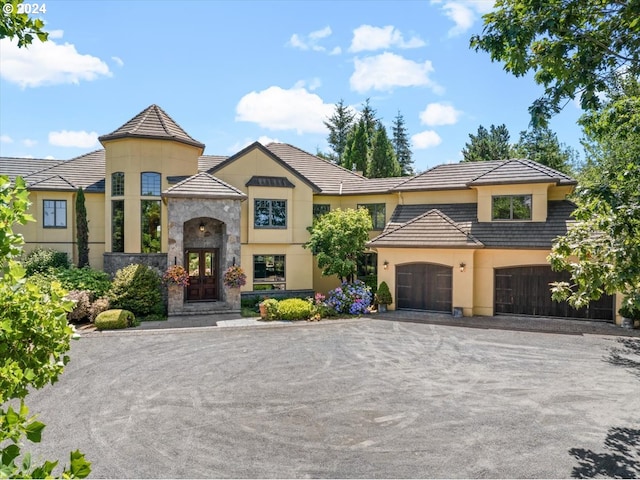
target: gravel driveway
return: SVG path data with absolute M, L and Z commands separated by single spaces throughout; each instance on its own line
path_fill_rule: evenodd
M 58 384 L 31 394 L 26 401 L 46 425 L 41 446 L 31 451 L 68 463 L 68 452 L 79 447 L 93 464 L 93 478 L 271 478 L 360 477 L 551 478 L 640 475 L 640 339 L 500 331 L 360 319 L 265 328 L 218 328 L 98 333 L 88 335 L 73 344 L 71 361 Z

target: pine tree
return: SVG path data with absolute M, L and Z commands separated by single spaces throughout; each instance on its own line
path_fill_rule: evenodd
M 402 171 L 396 157 L 392 144 L 389 140 L 386 129 L 382 123 L 378 121 L 373 140 L 373 146 L 371 160 L 367 174 L 368 178 L 382 178 L 399 176 Z
M 412 155 L 408 135 L 403 116 L 401 114 L 399 110 L 398 113 L 394 120 L 392 127 L 392 143 L 396 158 L 400 166 L 402 176 L 413 175 L 414 173 Z
M 520 133 L 519 141 L 514 148 L 516 156 L 529 159 L 548 166 L 557 170 L 568 174 L 572 174 L 572 164 L 577 162 L 577 153 L 571 148 L 559 142 L 556 133 L 545 127 L 537 127 Z
M 77 193 L 76 202 L 76 231 L 78 251 L 78 267 L 81 268 L 89 265 L 89 252 L 88 239 L 89 233 L 87 215 L 85 204 L 85 196 L 82 188 L 79 188 Z
M 371 107 L 369 97 L 364 102 L 362 110 L 360 114 L 360 118 L 364 123 L 366 130 L 368 141 L 367 147 L 371 150 L 373 147 L 373 140 L 375 133 L 377 124 L 380 120 L 376 118 L 376 110 Z
M 512 148 L 509 143 L 510 135 L 506 126 L 503 124 L 497 127 L 491 125 L 489 131 L 484 127 L 481 124 L 478 129 L 477 135 L 469 134 L 470 142 L 466 143 L 462 151 L 464 157 L 463 162 L 502 160 L 510 159 L 512 155 Z
M 343 99 L 341 99 L 335 106 L 335 110 L 332 116 L 324 124 L 329 130 L 329 134 L 327 138 L 327 142 L 333 151 L 328 157 L 336 163 L 340 163 L 347 145 L 348 136 L 353 127 L 354 123 L 355 113 L 349 107 L 345 106 Z
M 369 141 L 366 124 L 362 118 L 361 118 L 351 132 L 347 143 L 347 147 L 342 158 L 341 166 L 350 170 L 360 171 L 364 174 L 367 173 L 369 160 Z

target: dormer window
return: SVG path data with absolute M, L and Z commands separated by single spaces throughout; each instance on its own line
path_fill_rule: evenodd
M 507 195 L 503 196 L 492 196 L 492 219 L 495 220 L 519 221 L 530 220 L 532 219 L 532 195 Z

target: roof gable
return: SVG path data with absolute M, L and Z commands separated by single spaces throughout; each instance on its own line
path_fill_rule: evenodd
M 37 185 L 39 189 L 48 190 L 65 190 L 70 188 L 69 184 L 75 188 L 82 188 L 88 193 L 99 193 L 104 192 L 105 186 L 105 154 L 104 150 L 98 150 L 79 156 L 67 161 L 63 161 L 51 167 L 26 176 L 25 179 L 30 187 Z M 58 177 L 65 182 L 55 181 L 47 181 L 54 177 Z
M 78 189 L 75 185 L 71 183 L 66 179 L 58 175 L 54 175 L 54 176 L 41 180 L 31 183 L 29 183 L 28 188 L 31 190 L 46 190 L 69 191 L 74 191 Z
M 539 183 L 572 184 L 576 182 L 566 175 L 558 171 L 535 162 L 524 159 L 513 159 L 502 162 L 495 167 L 482 173 L 466 184 L 469 186 L 474 186 L 508 184 L 521 183 Z
M 470 248 L 479 248 L 484 247 L 482 243 L 438 209 L 433 208 L 409 221 L 383 233 L 369 242 L 368 246 L 379 247 L 383 246 L 396 247 L 419 247 Z
M 50 168 L 63 162 L 63 160 L 43 159 L 38 159 L 14 157 L 0 157 L 0 175 L 7 175 L 12 182 L 17 176 L 25 177 L 31 174 Z
M 148 107 L 113 132 L 99 137 L 100 142 L 123 138 L 142 138 L 171 140 L 183 143 L 204 149 L 205 145 L 194 139 L 189 135 L 163 110 L 155 104 Z
M 187 198 L 214 198 L 218 199 L 227 198 L 244 200 L 246 196 L 242 191 L 205 172 L 201 172 L 180 182 L 161 193 L 163 197 L 176 198 L 180 197 Z

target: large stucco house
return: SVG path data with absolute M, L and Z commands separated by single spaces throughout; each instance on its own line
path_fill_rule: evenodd
M 239 298 L 222 285 L 221 275 L 229 265 L 240 264 L 249 278 L 242 294 L 267 294 L 274 290 L 300 293 L 325 292 L 338 284 L 335 278 L 321 277 L 312 252 L 304 248 L 314 216 L 332 209 L 366 207 L 371 213 L 374 226 L 366 255 L 362 256 L 361 274 L 376 274 L 378 283 L 386 280 L 394 297 L 390 309 L 412 309 L 472 315 L 514 314 L 585 318 L 615 321 L 616 299 L 608 296 L 580 312 L 550 300 L 548 283 L 564 276 L 551 270 L 546 259 L 554 238 L 566 232 L 573 206 L 566 198 L 577 183 L 567 175 L 531 161 L 521 159 L 440 165 L 414 177 L 369 179 L 287 144 L 274 143 L 264 146 L 256 142 L 229 157 L 204 155 L 205 146 L 190 136 L 158 106 L 152 105 L 112 132 L 99 138 L 104 148 L 66 161 L 1 157 L 0 174 L 27 179 L 35 222 L 21 228 L 28 250 L 38 247 L 55 248 L 77 259 L 74 200 L 79 187 L 84 188 L 90 229 L 90 264 L 111 273 L 130 263 L 145 263 L 163 270 L 174 263 L 184 265 L 190 270 L 191 286 L 169 294 L 169 314 L 239 308 Z

